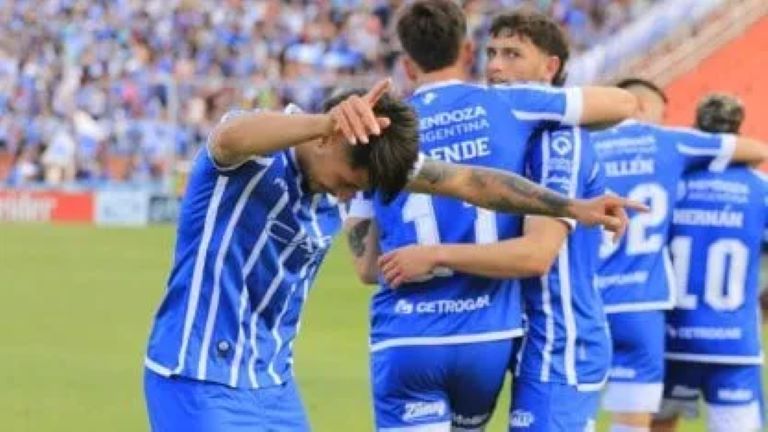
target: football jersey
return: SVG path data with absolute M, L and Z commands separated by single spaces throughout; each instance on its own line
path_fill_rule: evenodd
M 302 185 L 303 178 L 292 149 L 253 158 L 239 166 L 226 169 L 217 167 L 207 151 L 203 150 L 196 156 L 180 211 L 173 264 L 164 298 L 156 314 L 144 363 L 150 370 L 165 376 L 177 375 L 242 388 L 255 388 L 280 385 L 292 377 L 292 345 L 299 327 L 301 310 L 315 275 L 341 223 L 340 209 L 337 201 L 328 195 L 307 193 Z
M 448 162 L 465 163 L 496 168 L 522 173 L 528 139 L 536 127 L 547 121 L 562 123 L 577 123 L 580 118 L 581 95 L 579 89 L 559 89 L 535 85 L 518 85 L 489 87 L 450 81 L 419 88 L 410 100 L 419 117 L 421 151 L 432 158 Z M 393 346 L 477 342 L 509 338 L 522 335 L 519 281 L 492 279 L 438 268 L 431 277 L 393 290 L 382 280 L 372 300 L 371 313 L 371 340 L 373 352 Z M 378 196 L 374 196 L 373 211 L 379 230 L 379 242 L 383 253 L 411 244 L 430 245 L 442 243 L 487 243 L 520 235 L 521 221 L 519 216 L 493 213 L 450 198 L 413 193 L 401 193 L 390 203 L 385 205 Z
M 667 359 L 738 364 L 760 364 L 762 360 L 760 329 L 761 323 L 758 301 L 761 245 L 767 214 L 768 182 L 763 174 L 744 167 L 733 167 L 720 174 L 701 171 L 689 174 L 680 183 L 679 193 L 681 198 L 674 211 L 670 246 L 677 278 L 677 303 L 675 308 L 667 313 Z
M 601 240 L 601 229 L 576 224 L 568 220 L 571 230 L 549 272 L 541 277 L 522 279 L 522 289 L 527 319 L 527 327 L 516 369 L 516 375 L 543 382 L 553 382 L 575 386 L 581 389 L 599 389 L 604 382 L 610 364 L 611 344 L 601 296 L 594 284 L 593 278 L 598 265 L 598 250 Z M 526 173 L 533 180 L 568 197 L 588 199 L 604 195 L 604 186 L 600 165 L 587 132 L 577 127 L 546 130 L 533 137 L 526 165 Z
M 596 151 L 603 164 L 606 190 L 648 205 L 650 212 L 631 214 L 627 232 L 617 244 L 613 242 L 611 236 L 606 235 L 600 249 L 601 262 L 595 282 L 602 291 L 607 313 L 667 309 L 674 305 L 673 291 L 674 281 L 667 243 L 677 185 L 684 172 L 699 168 L 722 171 L 730 161 L 736 139 L 731 135 L 713 135 L 686 128 L 670 128 L 629 120 L 613 128 L 592 132 L 591 137 Z

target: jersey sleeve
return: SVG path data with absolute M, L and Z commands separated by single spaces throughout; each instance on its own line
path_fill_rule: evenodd
M 570 127 L 553 130 L 544 130 L 534 136 L 529 151 L 526 170 L 529 177 L 540 185 L 574 199 L 584 194 L 584 182 L 580 179 L 589 177 L 590 181 L 595 180 L 591 177 L 598 175 L 596 172 L 580 173 L 582 166 L 583 145 L 587 135 L 579 127 Z M 568 224 L 571 229 L 575 227 L 576 221 L 569 218 L 559 218 Z
M 373 192 L 368 191 L 364 192 L 358 192 L 350 201 L 347 216 L 349 218 L 372 219 L 374 216 Z
M 534 126 L 539 126 L 544 122 L 555 122 L 560 125 L 578 125 L 582 115 L 583 106 L 582 93 L 580 88 L 561 88 L 544 85 L 530 84 L 516 84 L 512 85 L 498 85 L 491 87 L 511 104 L 511 113 L 517 120 L 534 123 Z
M 674 140 L 676 150 L 683 158 L 686 171 L 697 169 L 706 168 L 714 172 L 721 172 L 725 170 L 730 163 L 735 147 L 736 139 L 734 135 L 726 134 L 712 134 L 703 132 L 688 128 L 671 128 L 670 132 Z

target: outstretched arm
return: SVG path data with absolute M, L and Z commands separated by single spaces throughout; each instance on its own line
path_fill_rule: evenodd
M 484 208 L 507 213 L 530 214 L 571 218 L 588 226 L 601 225 L 621 236 L 626 226 L 628 219 L 624 209 L 629 208 L 644 211 L 648 210 L 643 204 L 627 200 L 618 196 L 606 195 L 589 200 L 571 199 L 547 189 L 511 172 L 468 165 L 458 165 L 427 159 L 409 184 L 408 189 L 415 192 L 451 196 Z
M 326 114 L 299 114 L 291 115 L 273 112 L 260 112 L 248 113 L 225 120 L 214 129 L 209 145 L 210 152 L 217 164 L 223 167 L 235 166 L 254 156 L 265 155 L 294 146 L 306 141 L 326 137 L 336 133 L 342 134 L 351 143 L 362 142 L 367 144 L 369 135 L 378 135 L 382 128 L 389 126 L 389 119 L 375 117 L 372 108 L 380 98 L 390 87 L 389 79 L 378 82 L 368 93 L 362 96 L 351 96 L 337 105 Z
M 580 120 L 580 124 L 586 125 L 603 124 L 601 125 L 616 123 L 636 115 L 639 104 L 636 96 L 626 90 L 615 87 L 586 86 L 582 88 L 582 100 L 583 106 Z

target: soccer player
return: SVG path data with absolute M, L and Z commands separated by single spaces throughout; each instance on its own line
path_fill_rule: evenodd
M 632 216 L 626 235 L 618 243 L 604 242 L 600 249 L 601 263 L 596 279 L 603 295 L 614 345 L 613 362 L 603 401 L 604 408 L 613 413 L 612 431 L 643 431 L 650 427 L 652 413 L 658 412 L 663 392 L 665 311 L 674 306 L 674 278 L 667 243 L 678 182 L 684 173 L 699 169 L 722 171 L 730 161 L 757 163 L 766 158 L 768 147 L 756 141 L 727 134 L 711 134 L 687 128 L 666 128 L 657 125 L 662 121 L 667 100 L 663 91 L 649 81 L 632 78 L 618 84 L 636 94 L 640 101 L 640 113 L 636 120 L 630 120 L 610 129 L 593 132 L 591 137 L 598 155 L 602 161 L 607 189 L 648 204 L 650 212 Z
M 599 402 L 599 391 L 604 384 L 610 362 L 611 345 L 601 298 L 591 281 L 598 263 L 597 250 L 601 239 L 597 229 L 574 225 L 570 220 L 533 216 L 525 219 L 522 237 L 485 245 L 457 245 L 409 246 L 390 253 L 380 259 L 385 278 L 398 277 L 390 283 L 395 285 L 422 276 L 439 267 L 494 278 L 521 278 L 528 326 L 515 372 L 513 403 L 510 413 L 510 430 L 565 431 L 585 431 L 593 425 Z M 569 52 L 565 37 L 558 25 L 542 14 L 516 12 L 497 15 L 490 25 L 490 40 L 487 48 L 486 78 L 493 83 L 521 81 L 561 84 L 564 80 L 564 68 Z M 529 144 L 526 173 L 539 183 L 567 195 L 582 197 L 600 196 L 603 192 L 602 174 L 587 132 L 577 127 L 544 129 L 534 135 Z
M 758 300 L 762 234 L 768 221 L 768 181 L 764 175 L 744 166 L 730 168 L 720 174 L 698 171 L 685 176 L 678 189 L 678 200 L 674 212 L 670 246 L 678 285 L 676 308 L 667 313 L 666 370 L 662 408 L 655 418 L 653 430 L 674 431 L 679 415 L 698 416 L 698 398 L 702 395 L 707 407 L 708 430 L 714 432 L 744 431 L 751 432 L 762 430 L 762 354 L 759 328 L 761 324 Z M 737 134 L 744 116 L 743 108 L 738 100 L 729 96 L 716 94 L 705 97 L 699 104 L 696 116 L 696 128 L 709 132 Z
M 394 290 L 403 280 L 385 270 L 381 286 L 372 299 L 371 371 L 377 429 L 382 430 L 481 430 L 489 418 L 509 364 L 513 338 L 522 336 L 519 282 L 508 278 L 488 278 L 489 274 L 470 275 L 465 268 L 454 269 L 439 267 L 406 288 Z M 412 2 L 398 13 L 397 32 L 406 55 L 404 63 L 408 76 L 420 86 L 410 100 L 420 117 L 421 149 L 430 156 L 444 160 L 485 165 L 522 173 L 528 136 L 548 119 L 556 124 L 616 120 L 629 116 L 635 108 L 629 93 L 613 88 L 558 89 L 543 85 L 505 86 L 494 88 L 464 83 L 465 69 L 472 56 L 471 44 L 465 39 L 466 25 L 462 9 L 451 0 Z M 379 245 L 384 252 L 412 244 L 436 246 L 443 243 L 488 243 L 520 234 L 520 218 L 494 214 L 453 199 L 431 197 L 421 194 L 400 194 L 389 206 L 376 198 L 372 203 L 356 199 L 351 209 L 350 238 L 364 281 L 375 282 L 379 271 L 374 264 Z M 551 137 L 556 149 L 571 154 L 580 142 L 567 133 Z M 589 196 L 601 194 L 599 188 L 589 190 Z M 554 228 L 566 231 L 557 220 Z M 539 161 L 538 169 L 547 162 Z
M 341 222 L 338 203 L 329 194 L 344 200 L 357 190 L 374 188 L 383 196 L 395 194 L 407 181 L 418 155 L 417 121 L 410 107 L 386 95 L 388 81 L 380 82 L 365 95 L 347 94 L 329 100 L 325 114 L 239 113 L 227 116 L 213 132 L 206 150 L 197 155 L 181 210 L 173 264 L 163 301 L 157 311 L 145 360 L 145 394 L 152 431 L 301 431 L 309 428 L 292 374 L 292 348 L 307 292 Z M 413 172 L 408 187 L 416 191 L 446 194 L 499 210 L 539 213 L 574 217 L 587 223 L 604 223 L 621 230 L 624 200 L 606 197 L 588 201 L 570 200 L 509 173 L 427 160 Z

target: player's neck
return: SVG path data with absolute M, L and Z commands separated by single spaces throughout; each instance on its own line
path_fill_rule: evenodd
M 465 81 L 468 79 L 468 75 L 464 67 L 460 65 L 453 65 L 443 69 L 421 74 L 417 77 L 416 82 L 417 87 L 445 81 L 456 80 Z

